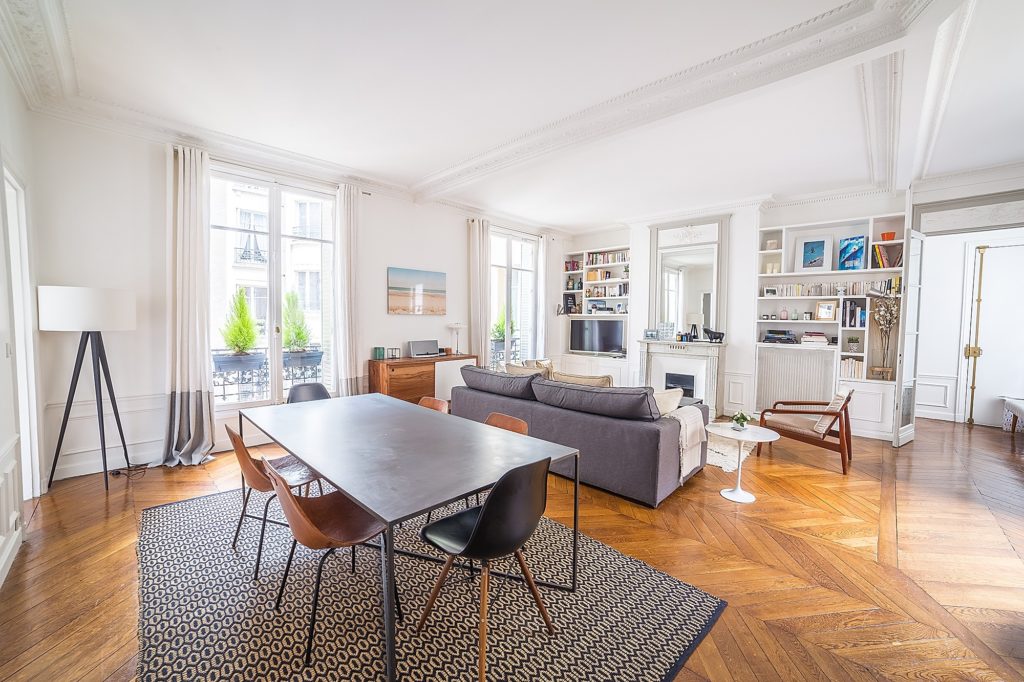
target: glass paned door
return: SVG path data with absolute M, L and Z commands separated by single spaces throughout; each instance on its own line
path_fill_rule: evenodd
M 215 398 L 218 404 L 240 405 L 283 400 L 288 390 L 297 383 L 320 382 L 332 390 L 336 359 L 333 330 L 337 312 L 333 294 L 334 270 L 334 246 L 332 242 L 335 206 L 332 196 L 290 188 L 278 184 L 216 174 L 211 179 L 210 330 Z
M 538 247 L 536 238 L 492 229 L 490 237 L 491 256 L 490 307 L 490 367 L 498 370 L 504 362 L 516 362 L 536 358 L 537 320 L 537 253 Z

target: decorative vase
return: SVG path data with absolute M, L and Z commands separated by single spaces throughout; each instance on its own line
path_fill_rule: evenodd
M 742 431 L 746 430 L 747 426 L 745 425 L 739 426 L 741 425 L 735 424 L 732 426 L 732 430 L 737 431 Z

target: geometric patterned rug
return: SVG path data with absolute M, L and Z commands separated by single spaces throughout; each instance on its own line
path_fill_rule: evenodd
M 303 667 L 303 652 L 319 553 L 298 546 L 279 613 L 272 608 L 292 540 L 288 529 L 268 524 L 260 580 L 251 581 L 259 530 L 257 521 L 246 520 L 235 552 L 229 547 L 241 504 L 240 492 L 226 492 L 147 509 L 142 514 L 138 545 L 140 605 L 138 679 L 143 682 L 185 680 L 382 680 L 385 672 L 379 550 L 369 547 L 357 547 L 357 572 L 351 574 L 348 550 L 340 550 L 325 563 L 312 664 Z M 490 680 L 598 680 L 662 682 L 673 678 L 725 608 L 725 602 L 581 534 L 579 552 L 579 589 L 574 593 L 539 587 L 556 629 L 550 637 L 524 583 L 493 576 L 489 603 L 488 676 Z M 401 680 L 468 680 L 476 677 L 479 587 L 466 571 L 453 570 L 422 633 L 414 629 L 441 566 L 428 561 L 396 555 L 396 574 L 405 621 L 397 625 L 397 662 Z M 523 551 L 536 578 L 569 582 L 571 529 L 545 518 Z M 424 517 L 407 523 L 396 533 L 397 548 L 431 551 L 417 539 Z M 495 563 L 495 569 L 518 575 L 515 559 Z M 261 511 L 264 499 L 254 492 L 248 509 Z

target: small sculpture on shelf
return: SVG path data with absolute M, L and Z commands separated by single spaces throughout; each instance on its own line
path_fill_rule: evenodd
M 712 343 L 723 343 L 724 339 L 724 332 L 714 331 L 710 329 L 705 327 L 704 329 L 704 333 L 708 341 Z

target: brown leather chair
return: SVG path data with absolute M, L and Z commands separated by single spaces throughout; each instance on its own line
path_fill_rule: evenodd
M 485 420 L 485 424 L 524 435 L 528 435 L 528 425 L 524 420 L 501 413 L 495 412 L 491 412 Z
M 229 427 L 225 427 L 232 445 L 241 470 L 242 482 L 243 504 L 231 547 L 235 549 L 244 518 L 249 518 L 261 521 L 261 530 L 253 578 L 258 580 L 266 527 L 268 522 L 277 525 L 285 525 L 267 518 L 270 504 L 277 495 L 271 494 L 266 500 L 262 517 L 255 516 L 247 513 L 247 506 L 252 490 L 267 493 L 273 493 L 273 485 L 266 473 L 263 461 L 257 460 L 252 457 L 239 434 Z M 322 493 L 322 488 L 318 474 L 292 455 L 287 455 L 273 460 L 276 469 L 290 487 L 307 486 L 315 480 Z
M 419 400 L 418 405 L 430 409 L 446 414 L 450 414 L 450 410 L 448 401 L 432 397 L 424 397 Z
M 315 497 L 300 497 L 293 494 L 289 483 L 276 469 L 274 464 L 263 459 L 264 469 L 277 495 L 294 538 L 290 550 L 285 570 L 274 605 L 275 610 L 279 609 L 297 543 L 314 550 L 327 550 L 319 559 L 313 598 L 313 604 L 305 650 L 305 666 L 310 664 L 322 574 L 325 561 L 338 549 L 348 547 L 352 553 L 352 571 L 355 572 L 355 545 L 365 543 L 376 536 L 380 536 L 380 547 L 383 559 L 385 525 L 376 519 L 338 490 Z M 399 622 L 402 618 L 396 584 L 395 589 L 395 602 Z
M 854 392 L 852 388 L 841 402 L 836 398 L 833 402 L 821 401 L 776 401 L 772 408 L 763 410 L 760 416 L 760 426 L 774 430 L 782 436 L 840 453 L 843 475 L 848 474 L 849 463 L 852 459 L 852 438 L 849 411 L 849 404 Z M 822 417 L 832 417 L 824 430 L 815 430 L 815 426 Z M 757 447 L 757 457 L 761 454 L 761 443 Z

